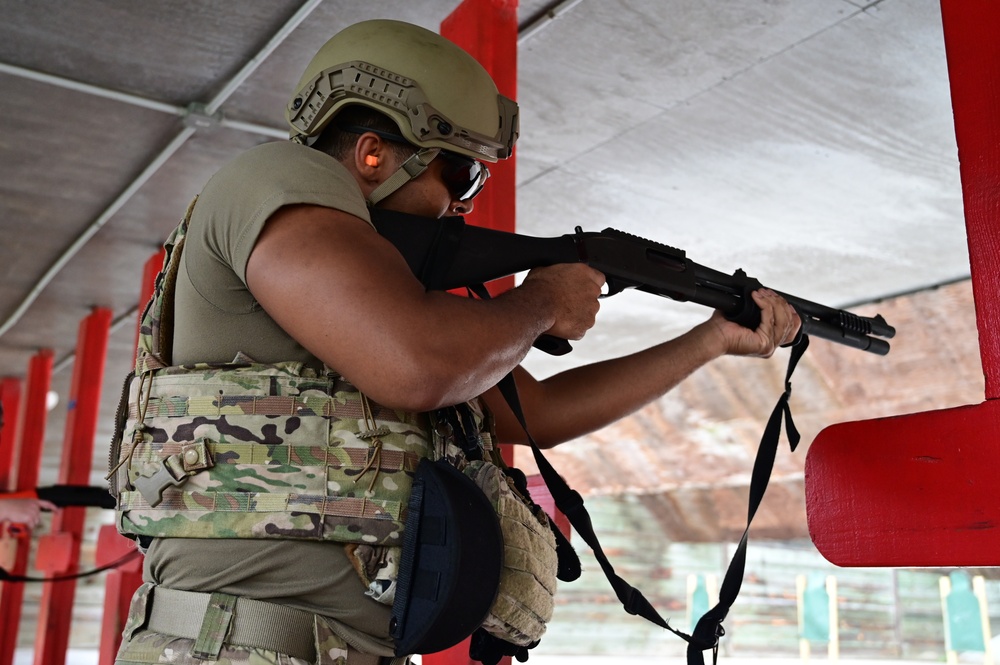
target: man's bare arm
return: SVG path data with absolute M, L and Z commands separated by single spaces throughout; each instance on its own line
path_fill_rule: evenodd
M 520 398 L 528 426 L 537 444 L 543 448 L 549 448 L 596 430 L 629 414 L 667 393 L 699 367 L 722 355 L 771 356 L 777 346 L 793 340 L 800 324 L 797 314 L 785 301 L 772 292 L 765 290 L 754 293 L 753 298 L 762 309 L 762 323 L 755 331 L 726 320 L 717 313 L 707 321 L 675 339 L 624 357 L 575 368 L 538 382 L 521 367 L 514 371 Z M 496 417 L 498 436 L 503 443 L 527 443 L 527 438 L 497 389 L 485 393 L 484 398 Z
M 467 400 L 487 390 L 524 357 L 536 337 L 546 332 L 577 340 L 592 326 L 603 279 L 600 273 L 579 265 L 556 266 L 535 272 L 522 286 L 492 301 L 482 302 L 439 292 L 425 292 L 397 251 L 362 220 L 342 212 L 315 206 L 300 205 L 284 207 L 272 216 L 259 236 L 247 266 L 247 283 L 256 300 L 283 329 L 326 364 L 336 369 L 377 402 L 395 408 L 420 411 Z

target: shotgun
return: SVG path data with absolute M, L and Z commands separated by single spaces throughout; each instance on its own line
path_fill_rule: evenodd
M 730 275 L 695 263 L 680 249 L 610 228 L 597 232 L 585 232 L 578 226 L 574 233 L 555 237 L 535 237 L 467 225 L 462 217 L 429 218 L 375 208 L 370 211 L 375 229 L 398 249 L 413 272 L 428 290 L 446 290 L 476 286 L 526 270 L 561 263 L 583 262 L 606 275 L 607 298 L 630 288 L 679 301 L 689 301 L 720 310 L 729 319 L 754 330 L 760 323 L 760 311 L 749 295 L 764 285 L 740 269 Z M 896 330 L 880 315 L 865 317 L 778 291 L 797 311 L 802 321 L 801 333 L 880 355 L 888 354 L 890 346 L 883 338 L 892 338 Z M 556 356 L 572 350 L 568 342 L 551 337 L 537 341 L 535 346 Z

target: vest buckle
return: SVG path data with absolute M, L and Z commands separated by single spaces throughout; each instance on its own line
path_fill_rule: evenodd
M 174 476 L 167 463 L 170 458 L 162 459 L 156 472 L 150 476 L 141 476 L 135 479 L 134 485 L 146 501 L 153 507 L 162 502 L 163 491 L 170 486 L 179 486 L 187 480 L 188 474 L 182 474 L 179 479 Z

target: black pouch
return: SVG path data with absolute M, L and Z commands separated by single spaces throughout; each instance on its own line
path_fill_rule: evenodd
M 389 632 L 396 643 L 396 656 L 432 653 L 454 646 L 470 635 L 483 623 L 497 595 L 502 567 L 503 540 L 495 510 L 485 495 L 474 482 L 444 460 L 433 462 L 423 459 L 415 474 L 404 531 L 402 552 Z

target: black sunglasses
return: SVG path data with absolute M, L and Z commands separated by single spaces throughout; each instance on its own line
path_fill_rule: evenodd
M 442 180 L 452 195 L 460 201 L 469 201 L 481 192 L 489 176 L 489 171 L 485 164 L 472 158 L 445 150 L 441 150 L 438 155 L 444 161 L 441 173 Z M 337 123 L 338 129 L 349 132 L 359 134 L 370 132 L 386 140 L 413 146 L 403 135 L 400 135 L 358 125 Z
M 481 192 L 490 174 L 488 169 L 483 163 L 471 158 L 446 151 L 442 151 L 439 155 L 444 161 L 441 173 L 443 181 L 452 195 L 460 201 L 469 201 Z

